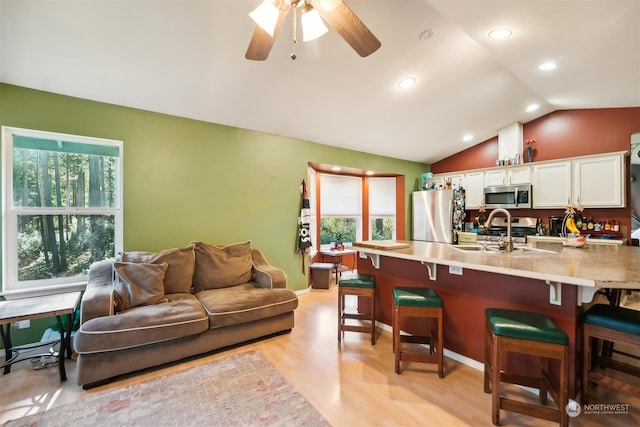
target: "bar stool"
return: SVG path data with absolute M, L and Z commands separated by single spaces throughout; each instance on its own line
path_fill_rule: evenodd
M 400 360 L 427 363 L 434 363 L 438 365 L 438 374 L 439 378 L 444 378 L 443 341 L 443 301 L 436 291 L 430 288 L 418 287 L 396 287 L 392 289 L 393 299 L 393 318 L 392 322 L 393 336 L 393 349 L 395 356 L 395 374 L 400 374 Z M 418 317 L 428 319 L 429 323 L 429 336 L 417 336 L 401 335 L 400 330 L 400 317 Z M 403 343 L 429 344 L 429 353 L 408 350 L 403 350 Z M 434 321 L 438 323 L 435 331 L 433 325 Z
M 557 422 L 562 426 L 568 426 L 568 416 L 565 410 L 568 403 L 569 351 L 567 334 L 545 315 L 538 313 L 488 307 L 485 311 L 486 323 L 484 372 L 484 393 L 492 393 L 492 420 L 494 425 L 499 425 L 500 409 Z M 500 370 L 501 355 L 502 351 L 521 353 L 540 357 L 540 373 L 537 377 L 506 373 Z M 540 405 L 518 401 L 501 397 L 500 392 L 501 382 L 538 388 Z M 548 374 L 549 359 L 556 359 L 560 361 L 560 383 L 557 389 L 551 384 Z M 547 407 L 547 392 L 550 393 L 558 409 Z
M 596 304 L 585 312 L 583 319 L 583 364 L 582 387 L 582 403 L 588 403 L 590 383 L 598 384 L 640 397 L 640 387 L 629 382 L 630 378 L 612 371 L 617 371 L 640 378 L 640 368 L 636 367 L 624 362 L 612 359 L 606 355 L 598 356 L 599 340 L 607 341 L 616 344 L 622 344 L 635 347 L 636 351 L 640 346 L 640 311 L 614 306 L 602 304 Z M 591 364 L 589 360 L 591 356 Z
M 375 321 L 375 276 L 355 273 L 343 273 L 338 282 L 338 342 L 341 342 L 342 334 L 345 331 L 368 333 L 371 335 L 371 344 L 374 345 L 376 340 Z M 368 297 L 371 302 L 370 313 L 351 313 L 345 311 L 345 295 L 352 295 L 360 297 Z M 366 320 L 370 321 L 370 326 L 347 324 L 346 319 Z

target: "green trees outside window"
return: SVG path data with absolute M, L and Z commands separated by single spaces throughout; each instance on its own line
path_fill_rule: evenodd
M 93 262 L 114 257 L 122 241 L 121 183 L 120 172 L 121 142 L 33 131 L 3 128 L 3 154 L 11 159 L 12 167 L 10 171 L 4 171 L 5 181 L 9 186 L 5 191 L 3 238 L 5 242 L 3 254 L 4 289 L 14 291 L 82 281 Z

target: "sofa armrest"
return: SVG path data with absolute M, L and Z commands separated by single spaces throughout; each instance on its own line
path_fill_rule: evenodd
M 252 255 L 253 269 L 255 276 L 253 280 L 260 288 L 287 288 L 287 277 L 285 272 L 281 269 L 271 265 L 266 259 L 260 250 L 256 249 L 252 249 Z
M 113 294 L 113 260 L 104 260 L 93 263 L 90 267 L 88 282 L 81 302 L 80 319 L 80 323 L 82 324 L 94 318 L 105 316 L 109 316 L 114 314 Z

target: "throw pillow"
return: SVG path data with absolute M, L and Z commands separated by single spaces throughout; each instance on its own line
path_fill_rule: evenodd
M 193 280 L 195 292 L 208 289 L 215 289 L 237 285 L 246 283 L 252 280 L 253 274 L 251 252 L 251 241 L 242 243 L 232 244 L 224 247 L 220 247 L 200 242 L 195 243 L 196 264 L 194 276 Z
M 191 244 L 188 247 L 182 248 L 167 249 L 156 253 L 146 252 L 123 252 L 120 259 L 124 262 L 147 263 L 159 264 L 166 263 L 168 266 L 164 280 L 165 294 L 180 293 L 187 293 L 191 292 L 193 278 L 195 266 L 195 255 L 194 251 L 195 245 Z
M 165 298 L 164 286 L 163 282 L 168 265 L 165 263 L 161 264 L 118 262 L 114 262 L 114 266 L 116 277 L 114 287 L 114 304 L 117 312 L 133 307 L 145 305 L 153 305 L 163 301 Z

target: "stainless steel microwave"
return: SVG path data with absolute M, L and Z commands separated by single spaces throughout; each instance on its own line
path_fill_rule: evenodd
M 532 187 L 529 183 L 524 185 L 515 185 L 501 186 L 485 187 L 483 200 L 485 207 L 490 209 L 499 208 L 513 209 L 516 208 L 532 208 Z

